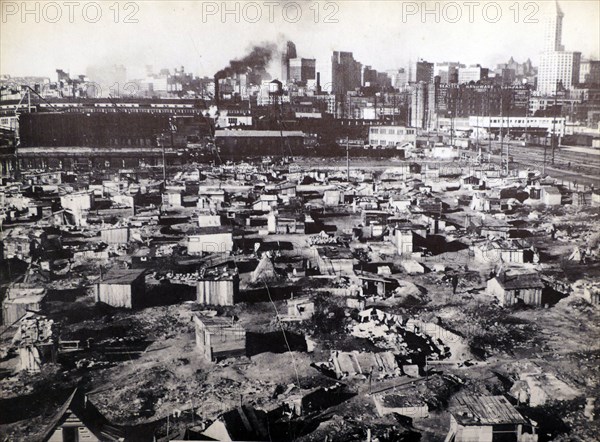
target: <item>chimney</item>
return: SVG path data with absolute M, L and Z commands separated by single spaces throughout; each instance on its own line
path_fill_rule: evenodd
M 215 104 L 217 107 L 218 108 L 220 101 L 220 96 L 219 98 L 220 91 L 219 80 L 219 76 L 217 75 L 215 75 L 214 80 L 214 87 L 215 91 L 214 95 L 215 99 Z

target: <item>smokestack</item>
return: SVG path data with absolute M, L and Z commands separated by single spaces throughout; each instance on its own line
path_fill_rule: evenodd
M 220 96 L 219 98 L 220 90 L 219 81 L 220 77 L 218 73 L 217 73 L 214 78 L 214 87 L 215 93 L 214 91 L 215 104 L 218 108 L 220 101 Z

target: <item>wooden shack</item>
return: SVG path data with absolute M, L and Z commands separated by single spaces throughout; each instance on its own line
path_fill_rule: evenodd
M 29 311 L 38 312 L 42 310 L 43 305 L 46 294 L 45 288 L 34 287 L 27 284 L 15 284 L 10 285 L 7 290 L 6 297 L 2 304 L 2 319 L 4 325 L 10 325 L 16 322 L 21 318 Z
M 287 315 L 281 315 L 279 320 L 286 321 L 299 321 L 311 319 L 314 314 L 315 310 L 314 302 L 304 296 L 303 298 L 290 299 L 286 301 L 287 307 Z
M 246 331 L 238 324 L 234 323 L 233 318 L 215 317 L 209 317 L 196 314 L 193 317 L 195 326 L 196 340 L 196 345 L 207 361 L 218 361 L 230 357 L 242 356 L 246 354 Z
M 18 369 L 27 371 L 32 373 L 39 372 L 43 364 L 50 362 L 55 363 L 57 352 L 57 331 L 54 321 L 42 315 L 28 311 L 25 316 L 19 322 L 17 331 L 13 338 L 13 343 L 18 347 L 19 359 Z
M 214 271 L 205 273 L 197 280 L 197 301 L 200 304 L 215 305 L 234 305 L 239 293 L 239 275 L 226 269 L 215 269 Z
M 459 406 L 451 411 L 450 429 L 445 441 L 461 442 L 476 441 L 494 441 L 537 442 L 536 427 L 516 410 L 504 396 L 465 396 L 458 399 Z
M 487 284 L 486 294 L 497 298 L 501 306 L 508 306 L 520 303 L 539 306 L 542 302 L 542 291 L 545 285 L 537 273 L 516 274 L 512 274 L 505 272 L 498 276 L 489 280 Z
M 111 424 L 87 398 L 80 390 L 76 389 L 67 399 L 52 419 L 39 440 L 51 442 L 60 442 L 83 441 L 95 442 L 106 441 L 123 441 L 125 433 L 121 427 Z
M 233 237 L 231 232 L 227 232 L 219 227 L 217 228 L 203 228 L 203 233 L 195 235 L 189 235 L 187 239 L 188 254 L 193 255 L 201 255 L 205 253 L 227 253 L 233 251 Z
M 129 227 L 125 226 L 126 227 L 118 227 L 106 229 L 101 230 L 101 238 L 103 242 L 110 245 L 113 244 L 127 244 L 130 239 L 130 231 Z
M 144 270 L 121 269 L 117 270 L 111 270 L 97 285 L 95 300 L 109 305 L 114 307 L 127 308 L 135 308 L 141 305 L 145 294 L 145 285 Z

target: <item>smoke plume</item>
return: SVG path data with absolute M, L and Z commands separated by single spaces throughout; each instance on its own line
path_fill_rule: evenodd
M 253 47 L 247 55 L 239 59 L 231 60 L 228 66 L 215 74 L 215 78 L 220 79 L 229 77 L 238 74 L 248 74 L 253 83 L 259 83 L 263 80 L 270 80 L 271 78 L 267 71 L 267 68 L 277 50 L 277 46 L 272 43 L 263 43 Z

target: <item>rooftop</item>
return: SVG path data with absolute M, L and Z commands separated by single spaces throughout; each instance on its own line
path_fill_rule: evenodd
M 545 193 L 557 195 L 561 195 L 561 193 L 558 188 L 551 186 L 541 186 Z
M 510 424 L 526 424 L 527 420 L 512 406 L 504 396 L 464 396 L 458 399 L 460 406 L 451 413 L 460 425 L 487 425 Z
M 243 137 L 247 138 L 266 137 L 275 137 L 279 138 L 283 136 L 284 137 L 303 137 L 304 133 L 300 131 L 286 131 L 264 130 L 215 130 L 215 137 Z
M 203 315 L 199 313 L 195 313 L 194 316 L 195 321 L 203 324 L 206 329 L 216 331 L 225 329 L 229 329 L 239 331 L 243 331 L 243 327 L 234 321 L 233 317 L 212 317 Z
M 137 280 L 138 278 L 143 277 L 145 270 L 123 269 L 113 269 L 103 277 L 101 283 L 104 284 L 114 284 L 121 285 L 130 284 Z
M 203 274 L 201 274 L 197 281 L 226 280 L 232 280 L 236 277 L 239 277 L 235 270 L 224 268 L 218 268 L 216 269 L 210 269 L 206 270 Z
M 322 256 L 331 259 L 353 259 L 352 251 L 350 249 L 338 247 L 328 246 L 317 246 L 318 253 Z
M 496 278 L 502 287 L 509 290 L 516 289 L 539 288 L 543 288 L 544 285 L 541 279 L 537 273 L 515 274 L 508 274 L 504 273 Z
M 392 408 L 405 407 L 419 407 L 426 406 L 424 401 L 418 397 L 413 395 L 407 396 L 400 395 L 396 394 L 388 394 L 390 395 L 381 396 L 380 399 L 381 403 L 386 407 Z

